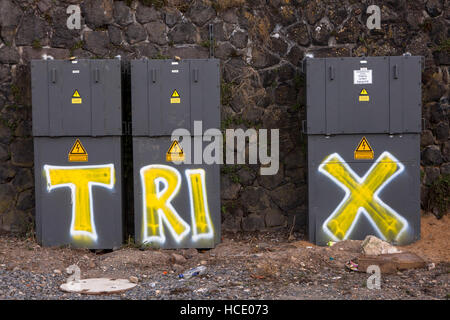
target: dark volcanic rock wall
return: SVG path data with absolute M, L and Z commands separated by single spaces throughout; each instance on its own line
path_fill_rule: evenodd
M 223 0 L 219 1 L 147 0 L 134 1 L 92 0 L 0 0 L 0 230 L 25 232 L 32 229 L 34 209 L 33 170 L 33 149 L 31 131 L 30 59 L 39 59 L 47 55 L 59 60 L 74 56 L 81 58 L 111 58 L 117 55 L 130 59 L 145 57 L 160 58 L 178 56 L 182 58 L 207 58 L 209 53 L 208 24 L 214 24 L 215 56 L 222 60 L 222 128 L 280 128 L 281 164 L 277 176 L 260 176 L 257 165 L 224 166 L 222 170 L 222 211 L 225 230 L 260 230 L 295 223 L 297 227 L 305 225 L 307 211 L 306 196 L 305 141 L 300 132 L 300 124 L 304 116 L 304 79 L 299 72 L 299 63 L 307 52 L 317 56 L 400 55 L 406 52 L 425 57 L 426 64 L 423 76 L 423 115 L 426 120 L 421 143 L 423 172 L 422 203 L 424 209 L 438 211 L 433 201 L 442 201 L 438 192 L 450 172 L 449 113 L 449 33 L 450 5 L 448 0 L 389 0 L 385 1 L 323 0 Z M 366 26 L 366 9 L 372 3 L 381 7 L 382 29 L 369 31 Z M 69 4 L 80 4 L 82 16 L 81 30 L 68 30 L 66 9 Z

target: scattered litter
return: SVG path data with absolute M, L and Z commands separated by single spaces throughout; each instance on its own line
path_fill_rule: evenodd
M 204 266 L 198 266 L 198 267 L 191 269 L 183 273 L 178 276 L 181 279 L 188 279 L 192 277 L 202 275 L 206 273 L 207 268 Z
M 353 271 L 358 271 L 358 264 L 354 263 L 352 260 L 348 260 L 350 261 L 346 262 L 345 267 L 350 270 Z
M 327 246 L 331 247 L 332 246 L 337 243 L 333 241 L 329 241 L 327 244 Z
M 61 270 L 57 269 L 56 268 L 53 272 L 56 274 L 61 274 L 62 273 Z
M 200 288 L 193 291 L 196 293 L 204 293 L 208 291 L 208 289 L 206 288 Z
M 155 288 L 156 286 L 156 282 L 152 282 L 151 284 L 150 282 L 150 286 L 151 288 Z
M 312 249 L 314 247 L 310 246 L 305 247 L 308 249 Z
M 342 278 L 339 276 L 335 276 L 337 277 L 333 277 L 332 280 L 337 280 Z
M 332 257 L 330 257 L 329 260 L 332 261 L 335 259 Z
M 169 272 L 165 271 L 163 273 L 164 275 L 168 275 L 166 274 Z
M 435 269 L 435 264 L 433 263 L 431 263 L 427 265 L 427 267 L 429 271 Z

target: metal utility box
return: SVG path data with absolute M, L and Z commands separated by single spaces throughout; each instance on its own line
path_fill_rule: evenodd
M 308 136 L 309 232 L 310 241 L 323 245 L 330 241 L 350 239 L 363 239 L 368 235 L 375 235 L 394 244 L 408 244 L 420 238 L 420 143 L 421 121 L 421 80 L 422 58 L 414 56 L 394 57 L 326 58 L 306 58 L 302 64 L 306 73 L 307 115 L 305 130 Z
M 55 246 L 66 245 L 94 249 L 105 249 L 119 247 L 123 240 L 122 185 L 121 181 L 122 167 L 121 151 L 122 147 L 122 77 L 120 60 L 65 60 L 35 60 L 31 61 L 32 87 L 32 97 L 36 206 L 36 230 L 38 241 L 45 246 Z
M 221 227 L 220 184 L 220 164 L 206 164 L 203 159 L 204 147 L 216 139 L 221 139 L 220 128 L 220 83 L 219 60 L 213 59 L 199 60 L 131 60 L 133 155 L 135 218 L 135 239 L 137 243 L 164 248 L 212 248 L 220 241 Z M 182 138 L 172 140 L 172 132 L 177 129 L 185 129 Z M 216 133 L 204 131 L 216 128 Z

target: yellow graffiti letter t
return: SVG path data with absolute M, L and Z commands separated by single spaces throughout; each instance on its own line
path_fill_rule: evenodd
M 88 237 L 95 241 L 97 240 L 97 235 L 95 227 L 92 192 L 92 186 L 99 186 L 111 189 L 114 187 L 115 180 L 114 167 L 113 163 L 104 165 L 80 166 L 55 166 L 45 165 L 44 168 L 47 180 L 47 187 L 49 192 L 56 188 L 67 187 L 71 188 L 72 208 L 72 216 L 70 232 L 74 239 Z

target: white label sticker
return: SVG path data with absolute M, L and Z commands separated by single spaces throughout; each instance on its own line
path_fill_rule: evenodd
M 362 68 L 359 70 L 354 70 L 354 84 L 372 84 L 372 70 L 368 70 L 367 68 Z
M 172 73 L 178 73 L 180 71 L 178 70 L 172 70 Z
M 81 72 L 78 70 L 72 70 L 72 73 L 77 74 Z

